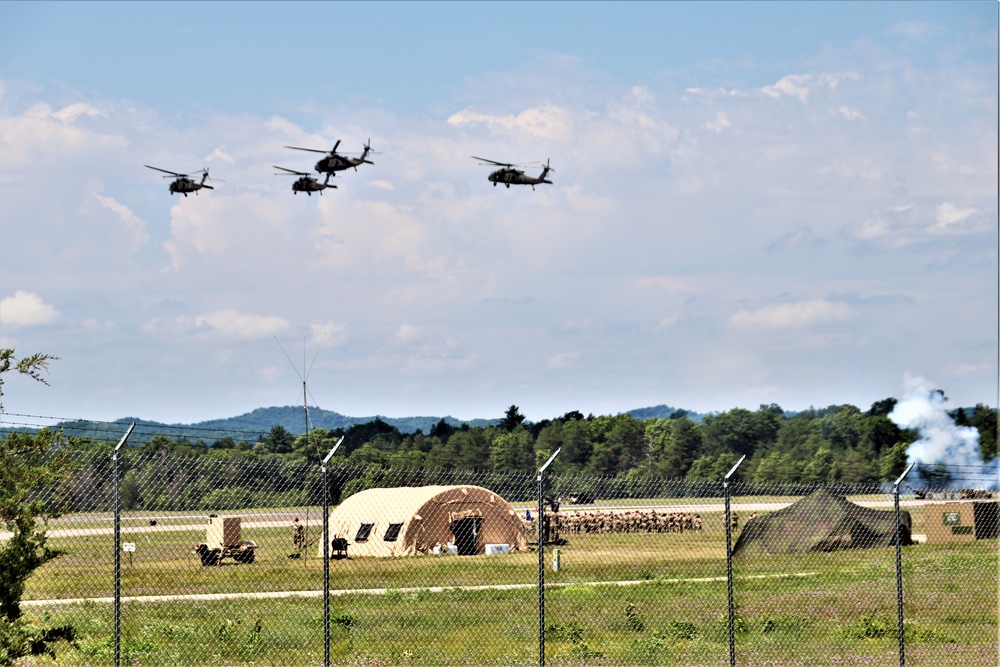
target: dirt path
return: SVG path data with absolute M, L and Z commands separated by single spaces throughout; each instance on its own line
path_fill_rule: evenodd
M 244 599 L 307 598 L 322 597 L 322 590 L 233 593 L 121 597 L 121 603 L 153 603 L 191 601 L 214 601 Z M 376 596 L 397 593 L 405 594 L 423 592 L 438 593 L 457 590 L 466 591 L 535 589 L 535 583 L 471 586 L 352 589 L 330 590 L 331 597 L 354 595 Z M 41 600 L 24 600 L 19 604 L 23 607 L 41 607 L 82 604 L 87 603 L 112 604 L 115 600 L 111 597 Z M 625 581 L 573 582 L 546 584 L 546 588 L 562 588 L 574 586 L 614 586 L 625 587 L 650 584 L 651 580 L 629 580 Z M 702 577 L 694 578 L 657 579 L 655 583 L 700 583 L 725 582 L 727 577 Z M 816 576 L 819 572 L 800 572 L 768 575 L 752 575 L 740 579 L 771 579 L 802 578 Z

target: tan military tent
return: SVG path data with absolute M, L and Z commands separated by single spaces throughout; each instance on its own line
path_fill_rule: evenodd
M 431 552 L 437 545 L 446 549 L 449 543 L 455 546 L 459 555 L 483 554 L 487 544 L 507 544 L 511 551 L 524 550 L 527 546 L 521 519 L 505 499 L 488 489 L 469 485 L 367 489 L 351 496 L 330 512 L 329 527 L 332 539 L 342 538 L 346 540 L 348 557 L 382 557 L 405 556 Z M 320 542 L 318 554 L 322 558 L 324 545 Z

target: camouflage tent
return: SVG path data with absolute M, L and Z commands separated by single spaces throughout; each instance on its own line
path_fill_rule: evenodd
M 845 497 L 832 494 L 823 488 L 817 490 L 786 508 L 751 519 L 740 534 L 733 549 L 734 557 L 787 554 L 893 546 L 895 542 L 895 512 L 866 508 L 847 501 Z M 911 519 L 908 512 L 900 511 L 901 545 L 911 545 Z

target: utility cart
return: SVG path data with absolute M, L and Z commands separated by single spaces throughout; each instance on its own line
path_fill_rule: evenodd
M 231 558 L 238 563 L 251 564 L 255 559 L 255 552 L 258 546 L 255 542 L 241 539 L 241 517 L 229 517 L 209 516 L 205 543 L 195 543 L 194 552 L 199 555 L 202 566 L 212 566 L 217 565 L 225 558 Z

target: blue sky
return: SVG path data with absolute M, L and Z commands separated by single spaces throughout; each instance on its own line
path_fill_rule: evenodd
M 7 412 L 97 419 L 127 416 L 185 423 L 295 402 L 302 383 L 277 344 L 315 359 L 308 382 L 316 404 L 347 414 L 497 416 L 513 402 L 533 421 L 576 410 L 601 414 L 662 403 L 703 411 L 776 402 L 789 410 L 845 402 L 861 406 L 901 392 L 908 376 L 925 377 L 960 405 L 997 402 L 997 4 L 992 2 L 841 3 L 3 3 L 0 10 L 0 232 L 10 248 L 0 268 L 0 345 L 57 354 L 48 387 L 9 381 L 4 402 Z M 284 144 L 356 151 L 370 138 L 378 155 L 323 196 L 293 195 L 271 165 L 309 170 L 314 156 L 283 149 Z M 511 161 L 552 161 L 554 186 L 494 189 L 470 154 Z M 181 172 L 209 167 L 218 189 L 183 199 L 143 163 Z

